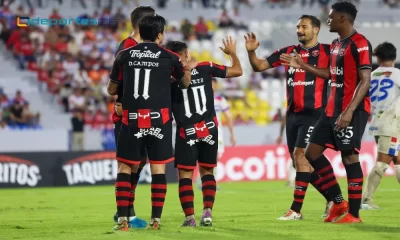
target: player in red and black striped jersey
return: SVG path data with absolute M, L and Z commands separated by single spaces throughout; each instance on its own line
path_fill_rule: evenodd
M 371 74 L 372 50 L 370 42 L 362 35 L 356 32 L 353 25 L 357 14 L 357 8 L 350 2 L 339 2 L 332 5 L 328 21 L 328 25 L 331 32 L 337 32 L 340 36 L 331 43 L 331 54 L 329 68 L 320 68 L 304 63 L 298 53 L 294 56 L 282 55 L 281 59 L 294 68 L 302 69 L 324 78 L 330 78 L 331 91 L 325 112 L 318 121 L 310 138 L 310 143 L 307 148 L 306 157 L 317 172 L 327 181 L 328 190 L 333 196 L 334 204 L 325 222 L 333 221 L 337 223 L 360 223 L 359 212 L 362 195 L 363 175 L 358 155 L 361 145 L 361 141 L 370 113 L 370 105 L 369 90 Z M 334 175 L 330 162 L 323 157 L 323 153 L 326 148 L 330 148 L 341 151 L 342 159 L 347 173 L 349 202 L 344 201 L 341 192 Z
M 152 177 L 151 189 L 152 193 L 152 213 L 150 225 L 153 229 L 158 229 L 165 200 L 166 188 L 165 163 L 173 161 L 172 144 L 171 93 L 171 75 L 184 87 L 189 87 L 191 78 L 191 70 L 197 63 L 193 61 L 186 62 L 185 68 L 178 55 L 160 46 L 164 38 L 165 24 L 165 18 L 157 16 L 145 16 L 139 23 L 139 32 L 143 42 L 119 52 L 113 65 L 107 90 L 112 95 L 117 93 L 118 85 L 122 83 L 123 87 L 122 108 L 123 106 L 122 122 L 117 149 L 117 159 L 120 163 L 119 174 L 127 174 L 131 172 L 131 165 L 140 165 L 143 151 L 146 149 L 151 167 Z M 117 227 L 127 221 L 128 208 L 122 208 L 118 212 L 118 222 Z
M 186 217 L 182 225 L 191 227 L 196 226 L 196 222 L 194 218 L 194 196 L 192 178 L 198 162 L 202 182 L 203 202 L 203 213 L 200 222 L 200 226 L 212 226 L 212 213 L 216 191 L 216 183 L 214 175 L 214 169 L 217 164 L 218 142 L 218 123 L 214 103 L 214 92 L 212 86 L 212 81 L 213 77 L 222 78 L 238 77 L 242 75 L 242 70 L 240 62 L 236 54 L 236 44 L 231 37 L 227 37 L 223 42 L 224 47 L 220 49 L 232 58 L 232 67 L 223 66 L 210 62 L 204 62 L 200 63 L 192 70 L 191 77 L 191 84 L 188 88 L 182 89 L 178 83 L 173 84 L 172 91 L 172 107 L 175 120 L 177 125 L 175 149 L 175 165 L 179 170 L 179 196 L 182 208 Z M 167 48 L 180 55 L 182 59 L 190 60 L 190 56 L 187 45 L 182 42 L 175 41 L 167 43 Z
M 136 214 L 133 205 L 135 198 L 135 192 L 141 172 L 143 168 L 146 163 L 146 153 L 147 152 L 143 151 L 142 163 L 137 168 L 133 166 L 130 176 L 131 188 L 129 197 L 123 196 L 116 196 L 117 200 L 120 200 L 117 203 L 117 210 L 121 202 L 123 206 L 126 202 L 122 201 L 128 199 L 128 227 L 135 228 L 143 228 L 147 225 L 146 221 L 136 217 Z M 132 11 L 130 16 L 132 27 L 134 30 L 132 34 L 127 38 L 122 41 L 117 48 L 116 54 L 124 49 L 137 45 L 140 40 L 140 35 L 138 26 L 141 19 L 145 16 L 150 15 L 154 15 L 155 11 L 152 7 L 148 6 L 139 6 Z M 115 143 L 118 144 L 118 139 L 121 126 L 122 108 L 121 99 L 123 95 L 123 84 L 120 84 L 118 87 L 117 99 L 114 108 L 114 112 L 112 118 L 114 125 L 114 129 Z M 114 217 L 114 221 L 117 222 L 118 220 L 118 210 Z M 117 188 L 116 194 L 119 195 L 119 187 L 115 187 Z
M 285 66 L 287 82 L 286 86 L 287 92 L 287 99 L 286 132 L 288 149 L 293 160 L 296 171 L 294 199 L 288 212 L 277 220 L 300 220 L 304 218 L 300 213 L 307 188 L 310 182 L 324 196 L 327 201 L 327 209 L 331 200 L 326 192 L 321 189 L 319 182 L 321 182 L 319 175 L 315 173 L 304 155 L 306 146 L 311 133 L 323 110 L 326 105 L 327 97 L 327 78 L 322 78 L 310 73 L 290 67 Z M 316 17 L 309 15 L 304 15 L 299 18 L 297 26 L 297 33 L 300 44 L 288 46 L 278 50 L 273 53 L 265 59 L 258 59 L 255 52 L 259 44 L 254 33 L 249 33 L 246 37 L 246 46 L 248 53 L 249 59 L 254 71 L 259 72 L 264 71 L 270 68 L 281 66 L 283 62 L 279 57 L 283 54 L 291 54 L 296 51 L 300 54 L 304 62 L 321 67 L 328 67 L 330 54 L 329 45 L 318 43 L 318 35 L 321 23 Z

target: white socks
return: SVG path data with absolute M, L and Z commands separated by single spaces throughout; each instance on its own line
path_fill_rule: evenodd
M 377 162 L 369 174 L 367 178 L 367 181 L 365 189 L 363 194 L 362 203 L 367 203 L 371 201 L 374 194 L 385 172 L 389 166 L 388 164 L 381 162 Z M 399 167 L 399 172 L 400 170 L 400 165 Z

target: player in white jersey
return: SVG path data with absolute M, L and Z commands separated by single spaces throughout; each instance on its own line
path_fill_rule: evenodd
M 392 161 L 394 162 L 397 179 L 400 184 L 400 163 L 398 159 L 400 131 L 400 70 L 394 67 L 396 56 L 396 49 L 394 45 L 388 42 L 384 42 L 376 47 L 374 51 L 379 67 L 371 73 L 370 95 L 372 108 L 372 121 L 369 130 L 369 134 L 375 136 L 377 144 L 377 162 L 371 171 L 367 179 L 367 183 L 364 192 L 361 205 L 361 209 L 377 209 L 378 205 L 374 204 L 372 199 L 382 177 Z
M 230 135 L 230 142 L 232 146 L 236 146 L 236 141 L 233 128 L 233 119 L 232 115 L 230 111 L 230 107 L 227 101 L 223 96 L 219 95 L 216 94 L 217 85 L 217 81 L 214 77 L 212 80 L 212 87 L 214 91 L 214 105 L 217 118 L 219 124 L 218 125 L 218 154 L 217 158 L 220 159 L 222 156 L 225 150 L 223 129 L 222 120 L 222 115 L 224 115 L 226 122 Z M 198 177 L 197 181 L 198 187 L 201 188 L 201 182 Z M 218 168 L 215 168 L 216 172 Z

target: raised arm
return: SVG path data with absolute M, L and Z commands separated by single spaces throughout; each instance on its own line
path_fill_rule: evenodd
M 330 77 L 330 72 L 329 68 L 318 68 L 304 62 L 301 57 L 296 51 L 297 50 L 293 50 L 294 54 L 294 56 L 285 53 L 281 54 L 280 58 L 283 62 L 282 65 L 290 66 L 297 69 L 302 69 L 307 72 L 309 72 L 315 75 L 324 79 L 329 79 Z
M 227 67 L 226 74 L 225 78 L 229 78 L 242 76 L 243 72 L 238 56 L 237 58 L 236 49 L 236 41 L 233 40 L 231 36 L 230 36 L 225 39 L 223 39 L 223 47 L 219 48 L 226 54 L 230 56 L 232 62 L 232 66 L 231 67 Z
M 254 71 L 257 72 L 262 72 L 272 67 L 269 64 L 266 59 L 261 59 L 256 56 L 255 50 L 259 47 L 260 43 L 259 42 L 256 38 L 256 35 L 253 33 L 246 33 L 248 34 L 244 36 L 246 43 L 246 48 L 248 53 L 248 57 L 251 65 Z

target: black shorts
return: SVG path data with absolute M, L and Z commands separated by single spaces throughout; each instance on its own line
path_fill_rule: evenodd
M 162 126 L 144 129 L 139 129 L 136 124 L 134 125 L 128 125 L 122 124 L 119 136 L 117 148 L 117 160 L 129 164 L 140 164 L 143 159 L 146 158 L 146 151 L 150 164 L 165 164 L 174 160 L 173 156 L 172 141 L 172 120 L 170 120 Z
M 361 141 L 368 121 L 369 115 L 368 113 L 362 110 L 356 110 L 353 114 L 352 120 L 347 128 L 340 131 L 336 131 L 334 130 L 336 123 L 337 117 L 327 117 L 325 113 L 323 113 L 315 126 L 310 138 L 310 142 L 312 143 L 339 151 L 349 150 L 359 152 L 361 147 Z
M 179 128 L 176 133 L 175 154 L 175 168 L 193 170 L 197 167 L 197 161 L 200 166 L 212 168 L 217 166 L 218 140 L 218 132 L 217 132 L 204 138 L 194 140 L 192 139 L 185 139 L 179 136 Z
M 122 121 L 120 120 L 116 122 L 114 122 L 114 131 L 115 143 L 117 147 L 118 145 L 118 139 L 122 123 Z
M 286 133 L 288 149 L 290 153 L 293 153 L 295 148 L 306 148 L 312 131 L 322 112 L 322 110 L 316 110 L 312 112 L 302 113 L 298 113 L 288 112 L 286 118 Z

